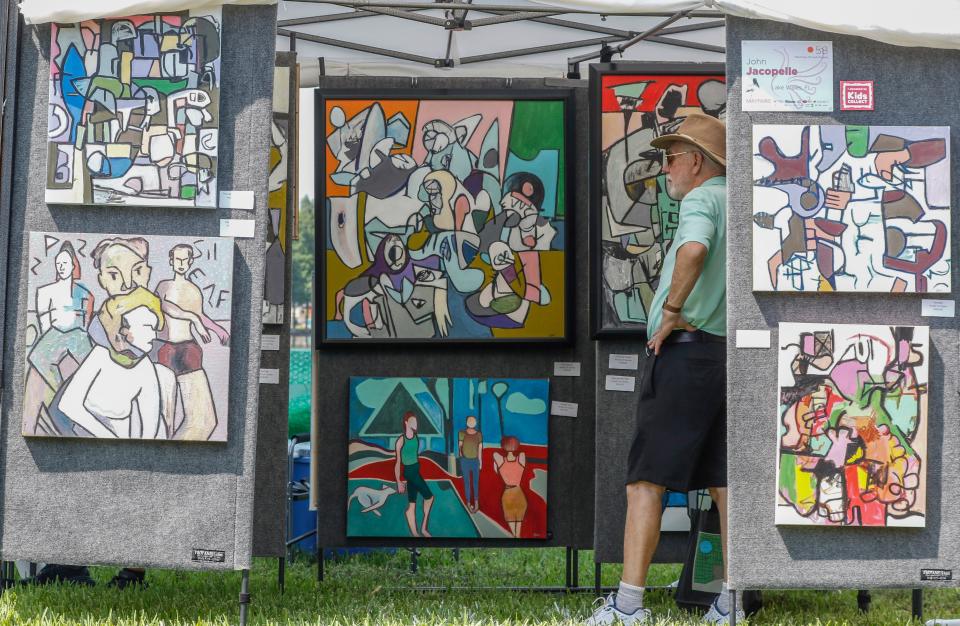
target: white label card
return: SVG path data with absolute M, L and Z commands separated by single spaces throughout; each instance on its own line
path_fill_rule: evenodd
M 638 370 L 639 362 L 639 354 L 609 354 L 609 369 L 634 370 Z
M 955 318 L 955 300 L 949 300 L 923 299 L 921 315 L 924 317 L 934 317 Z
M 570 417 L 575 418 L 578 414 L 578 404 L 576 403 L 557 401 L 551 401 L 551 415 L 563 417 Z
M 755 348 L 762 349 L 771 347 L 771 332 L 768 330 L 736 330 L 736 348 Z
M 579 377 L 581 374 L 581 362 L 554 362 L 554 377 Z
M 253 191 L 219 191 L 219 208 L 245 210 L 254 210 L 254 195 Z
M 280 335 L 270 334 L 263 334 L 261 341 L 261 351 L 279 351 L 280 347 Z
M 636 378 L 632 376 L 608 375 L 606 377 L 605 391 L 631 392 L 635 391 Z
M 745 40 L 741 42 L 742 61 L 741 78 L 743 111 L 829 112 L 834 110 L 833 49 L 831 41 L 755 41 Z
M 279 369 L 273 368 L 261 368 L 259 371 L 259 380 L 260 384 L 279 384 Z
M 220 219 L 220 237 L 251 238 L 255 237 L 255 230 L 256 222 L 252 219 Z

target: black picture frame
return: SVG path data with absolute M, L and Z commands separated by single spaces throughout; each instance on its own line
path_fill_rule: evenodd
M 726 67 L 725 63 L 651 62 L 614 62 L 591 64 L 589 68 L 588 99 L 590 108 L 588 153 L 589 159 L 590 237 L 589 270 L 591 278 L 590 299 L 590 326 L 593 339 L 608 337 L 635 337 L 646 341 L 647 331 L 645 323 L 618 328 L 603 328 L 604 285 L 602 262 L 602 230 L 603 226 L 602 203 L 603 164 L 602 153 L 602 79 L 607 76 L 637 75 L 654 76 L 723 76 L 726 83 Z
M 315 187 L 315 252 L 313 345 L 315 350 L 325 346 L 383 346 L 545 344 L 569 344 L 574 323 L 573 264 L 575 256 L 574 237 L 570 235 L 576 221 L 576 190 L 573 165 L 575 141 L 575 91 L 568 88 L 440 89 L 418 89 L 386 88 L 378 90 L 366 89 L 319 89 L 315 91 L 314 163 Z M 565 207 L 563 237 L 564 326 L 562 336 L 535 338 L 404 338 L 388 339 L 328 338 L 326 327 L 326 199 L 325 186 L 326 159 L 325 114 L 327 100 L 511 100 L 561 101 L 564 108 L 564 169 L 560 178 L 564 185 Z

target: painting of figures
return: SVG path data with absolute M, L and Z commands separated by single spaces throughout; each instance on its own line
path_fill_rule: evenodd
M 929 385 L 929 336 L 928 327 L 780 323 L 779 358 L 778 466 L 776 524 L 784 525 L 924 527 L 926 517 L 926 479 Z
M 26 436 L 120 439 L 163 439 L 193 441 L 226 441 L 227 433 L 233 245 L 232 238 L 30 232 L 29 236 L 28 305 L 24 323 L 26 364 L 22 433 Z
M 509 539 L 547 539 L 547 507 L 549 380 L 541 379 L 405 378 L 350 378 L 347 528 L 348 537 L 373 537 Z
M 422 94 L 415 99 L 319 96 L 317 127 L 325 133 L 317 139 L 322 175 L 318 180 L 320 207 L 318 249 L 320 340 L 328 342 L 563 340 L 567 331 L 566 230 L 570 193 L 567 187 L 567 92 L 542 90 L 528 99 L 513 93 L 503 100 L 490 93 L 457 99 L 450 95 L 434 99 Z
M 215 207 L 217 202 L 217 157 L 219 122 L 221 27 L 220 8 L 171 13 L 90 20 L 75 24 L 53 24 L 51 28 L 47 178 L 46 199 L 47 203 L 179 207 Z
M 756 125 L 753 130 L 753 282 L 755 291 L 812 292 L 950 293 L 951 287 L 950 131 L 948 127 L 837 125 Z
M 653 64 L 617 64 L 613 66 L 591 66 L 591 100 L 594 111 L 590 153 L 597 156 L 592 166 L 592 221 L 594 229 L 591 273 L 595 280 L 593 299 L 593 326 L 597 334 L 624 332 L 645 333 L 650 303 L 658 286 L 663 262 L 674 238 L 679 219 L 680 199 L 670 196 L 663 171 L 663 151 L 649 145 L 655 138 L 674 132 L 690 112 L 698 112 L 724 119 L 726 110 L 726 88 L 723 66 L 714 64 L 671 66 L 652 72 Z

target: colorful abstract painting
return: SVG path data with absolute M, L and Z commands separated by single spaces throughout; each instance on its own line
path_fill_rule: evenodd
M 929 336 L 927 327 L 780 323 L 779 377 L 778 454 L 776 524 L 784 525 L 924 527 L 925 523 L 929 374 Z
M 47 178 L 46 199 L 47 203 L 181 207 L 215 207 L 217 202 L 217 156 L 219 120 L 221 29 L 220 8 L 173 13 L 90 20 L 75 24 L 52 24 L 51 32 Z
M 287 220 L 291 218 L 291 206 L 296 196 L 290 174 L 293 169 L 290 161 L 295 158 L 291 146 L 296 138 L 296 133 L 291 133 L 296 127 L 295 101 L 291 97 L 291 82 L 294 78 L 296 67 L 277 64 L 274 69 L 273 114 L 271 128 L 271 135 L 268 206 L 269 216 L 269 227 L 267 233 L 262 324 L 282 324 L 284 319 L 284 308 L 286 300 L 286 262 L 289 244 L 287 240 Z
M 786 126 L 758 125 L 753 128 L 754 159 L 753 228 L 753 284 L 756 291 L 922 293 L 951 291 L 950 129 L 946 127 L 836 125 Z
M 690 74 L 657 74 L 617 72 L 591 75 L 593 100 L 600 119 L 598 131 L 593 139 L 593 150 L 600 155 L 593 171 L 597 179 L 594 195 L 594 222 L 600 241 L 594 252 L 595 276 L 599 275 L 594 303 L 595 328 L 598 333 L 609 331 L 645 331 L 649 306 L 658 285 L 663 261 L 672 242 L 678 224 L 680 200 L 670 195 L 662 169 L 663 151 L 649 145 L 654 138 L 673 132 L 690 112 L 701 112 L 720 118 L 725 117 L 726 91 L 723 71 L 721 67 L 692 69 Z
M 566 187 L 567 101 L 553 94 L 553 99 L 372 99 L 320 98 L 317 127 L 325 130 L 319 194 L 323 208 L 321 281 L 322 341 L 420 341 L 563 340 L 567 329 L 566 226 L 569 193 Z
M 549 380 L 543 379 L 403 378 L 354 377 L 350 379 L 347 528 L 348 537 L 396 537 L 504 539 L 547 539 L 547 511 Z
M 27 436 L 117 439 L 166 439 L 192 441 L 227 441 L 232 276 L 233 272 L 233 240 L 228 238 L 30 232 L 29 236 L 28 303 L 24 325 L 26 365 L 22 433 Z

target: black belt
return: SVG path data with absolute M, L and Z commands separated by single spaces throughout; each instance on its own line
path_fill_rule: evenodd
M 700 329 L 695 331 L 675 331 L 666 337 L 663 344 L 681 343 L 726 343 L 726 337 L 710 334 Z

